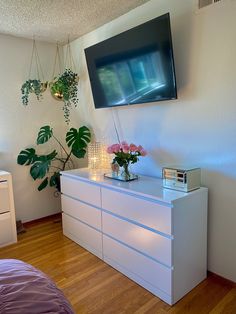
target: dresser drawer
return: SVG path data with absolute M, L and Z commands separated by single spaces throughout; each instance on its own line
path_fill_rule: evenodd
M 13 230 L 14 226 L 12 226 L 12 222 L 10 213 L 3 213 L 5 214 L 0 214 L 0 247 L 4 246 L 11 243 L 15 242 L 14 234 Z
M 0 181 L 0 213 L 1 213 L 5 212 L 10 211 L 9 191 L 9 186 L 7 181 Z
M 135 221 L 148 227 L 170 235 L 172 227 L 171 226 L 171 207 L 165 206 L 146 200 L 137 197 L 107 189 L 102 188 L 102 207 L 107 210 L 126 218 Z
M 102 237 L 101 233 L 77 220 L 63 213 L 62 215 L 63 229 L 63 234 L 86 249 L 101 258 L 102 258 Z
M 129 222 L 114 216 L 103 211 L 102 215 L 103 225 L 103 233 L 107 234 L 116 239 L 141 252 L 144 254 L 149 256 L 166 265 L 171 266 L 171 244 L 172 240 Z
M 104 260 L 109 263 L 112 261 L 126 269 L 131 274 L 135 274 L 140 278 L 170 295 L 171 293 L 171 280 L 172 270 L 148 258 L 129 248 L 106 236 L 103 236 L 103 240 Z M 129 275 L 126 271 L 126 275 L 130 276 Z
M 81 202 L 77 200 L 71 198 L 65 195 L 61 196 L 62 207 L 62 211 L 67 214 L 86 223 L 95 228 L 101 230 L 101 210 L 94 207 Z
M 75 198 L 83 201 L 95 206 L 100 207 L 101 207 L 100 192 L 100 187 L 93 184 L 74 179 L 72 178 L 66 177 L 62 175 L 61 178 L 61 189 L 62 193 Z

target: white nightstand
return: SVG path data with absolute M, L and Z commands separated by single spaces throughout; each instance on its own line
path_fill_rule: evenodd
M 12 182 L 12 178 L 10 173 L 4 171 L 0 171 L 0 247 L 1 247 L 17 242 L 16 224 L 15 213 Z

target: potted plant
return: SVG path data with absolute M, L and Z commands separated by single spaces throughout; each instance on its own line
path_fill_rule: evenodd
M 132 164 L 136 163 L 139 159 L 137 158 L 140 156 L 145 156 L 148 154 L 147 153 L 141 145 L 137 146 L 134 144 L 130 144 L 130 146 L 127 142 L 123 141 L 123 142 L 115 144 L 112 145 L 107 148 L 107 152 L 110 154 L 114 154 L 115 156 L 112 163 L 112 170 L 116 172 L 117 172 L 117 179 L 119 179 L 123 181 L 128 181 L 133 180 L 138 178 L 138 177 L 130 173 L 129 166 L 131 164 Z M 123 170 L 119 176 L 119 170 L 117 169 L 117 165 L 123 168 Z
M 47 88 L 48 82 L 44 82 L 44 78 L 43 71 L 42 69 L 38 51 L 37 49 L 35 40 L 33 40 L 33 44 L 31 58 L 29 72 L 29 77 L 22 85 L 21 89 L 22 97 L 22 101 L 23 105 L 28 105 L 29 99 L 29 95 L 32 93 L 36 94 L 37 100 L 41 100 L 42 96 L 42 94 Z M 34 68 L 36 72 L 33 73 L 32 69 Z
M 59 146 L 61 150 L 65 154 L 61 155 L 55 149 L 50 153 L 41 155 L 37 154 L 35 149 L 31 147 L 23 150 L 20 152 L 17 158 L 17 163 L 20 165 L 30 166 L 30 173 L 31 177 L 35 180 L 42 179 L 42 180 L 38 188 L 39 192 L 48 186 L 55 187 L 60 193 L 60 172 L 68 168 L 73 168 L 73 163 L 72 156 L 79 158 L 83 158 L 86 153 L 87 146 L 91 139 L 91 133 L 89 129 L 85 126 L 80 127 L 79 129 L 71 128 L 66 134 L 66 141 L 67 147 L 66 149 L 54 134 L 53 129 L 48 125 L 40 128 L 37 139 L 37 145 L 41 145 L 47 142 L 52 138 L 54 139 Z
M 67 124 L 68 124 L 70 120 L 69 115 L 70 117 L 70 109 L 72 105 L 77 106 L 78 102 L 77 88 L 78 86 L 78 75 L 70 69 L 66 69 L 63 74 L 62 74 L 57 78 L 53 79 L 55 80 L 50 83 L 50 90 L 53 97 L 57 100 L 62 100 L 64 103 L 63 109 L 64 113 L 64 117 Z
M 42 80 L 36 79 L 30 79 L 23 83 L 23 84 L 21 88 L 22 97 L 22 101 L 23 105 L 28 105 L 29 99 L 29 95 L 30 93 L 34 93 L 36 96 L 38 101 L 39 100 L 42 98 L 42 93 L 46 90 L 47 86 L 47 82 L 44 83 L 40 81 Z

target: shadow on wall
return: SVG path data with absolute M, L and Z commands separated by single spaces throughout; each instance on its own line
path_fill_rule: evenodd
M 13 154 L 10 152 L 2 152 L 1 150 L 0 155 L 0 170 L 3 170 L 11 172 L 11 171 L 13 167 L 12 166 L 12 162 L 14 162 Z
M 161 167 L 179 165 L 183 164 L 183 158 L 180 153 L 176 154 L 171 154 L 171 153 L 167 151 L 157 147 L 157 148 L 151 150 L 149 154 L 150 154 L 156 165 L 156 167 Z
M 177 91 L 180 92 L 185 89 L 185 87 L 189 85 L 190 79 L 192 77 L 191 73 L 192 63 L 192 56 L 194 52 L 193 41 L 194 43 L 194 28 L 192 15 L 187 12 L 181 15 L 171 16 L 172 36 L 174 55 L 176 75 L 177 87 Z
M 136 173 L 149 176 L 161 178 L 162 176 L 162 169 L 163 167 L 172 166 L 179 166 L 183 165 L 183 167 L 188 165 L 189 167 L 189 161 L 187 165 L 183 161 L 184 159 L 182 155 L 171 154 L 167 151 L 159 148 L 160 147 L 156 147 L 156 148 L 149 150 L 148 151 L 148 156 L 143 159 L 140 158 L 140 160 L 137 164 L 133 165 L 132 166 L 132 167 Z
M 232 165 L 222 164 L 222 171 L 219 170 L 211 170 L 203 168 L 202 173 L 202 185 L 208 187 L 209 191 L 208 198 L 209 196 L 208 222 L 208 241 L 209 245 L 208 250 L 208 262 L 211 271 L 215 272 L 219 269 L 221 269 L 221 275 L 232 280 L 236 281 L 236 270 L 234 266 L 234 275 L 232 273 L 231 265 L 232 263 L 232 257 L 235 266 L 236 260 L 236 251 L 231 249 L 235 246 L 236 230 L 235 226 L 236 216 L 236 207 L 231 205 L 236 203 L 236 170 L 234 165 L 232 173 L 226 174 L 223 171 L 228 172 Z

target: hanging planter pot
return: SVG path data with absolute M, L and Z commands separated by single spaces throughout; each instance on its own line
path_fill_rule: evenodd
M 50 91 L 53 98 L 59 101 L 63 101 L 64 103 L 63 107 L 64 115 L 65 120 L 67 124 L 70 122 L 70 110 L 73 104 L 76 107 L 78 103 L 78 83 L 79 79 L 78 74 L 73 71 L 72 68 L 75 68 L 70 48 L 69 42 L 68 42 L 66 59 L 65 63 L 67 66 L 67 62 L 69 58 L 69 65 L 62 74 L 58 75 L 59 76 L 55 78 L 49 84 Z M 57 47 L 56 55 L 54 65 L 54 71 L 55 73 L 55 68 L 58 58 L 59 67 L 60 65 L 60 60 L 59 47 Z
M 57 79 L 50 83 L 50 87 L 51 95 L 52 95 L 54 99 L 63 101 L 64 103 L 63 109 L 64 113 L 64 117 L 67 124 L 69 123 L 70 119 L 70 109 L 73 105 L 76 107 L 78 103 L 77 89 L 78 85 L 78 75 L 71 70 L 70 69 L 66 69 L 63 74 L 58 77 Z
M 59 81 L 58 83 L 58 77 L 60 77 L 60 74 L 58 74 L 58 76 L 55 76 L 56 69 L 57 65 L 59 69 L 59 73 L 63 72 L 62 71 L 61 60 L 60 56 L 59 45 L 57 44 L 55 57 L 53 69 L 52 80 L 49 84 L 49 86 L 50 92 L 53 98 L 58 101 L 63 101 L 63 87 Z
M 24 105 L 28 105 L 29 101 L 29 95 L 32 93 L 36 95 L 37 100 L 41 100 L 42 98 L 42 94 L 47 88 L 48 82 L 42 82 L 40 78 L 40 72 L 41 70 L 41 75 L 43 79 L 43 74 L 35 41 L 34 39 L 33 43 L 33 45 L 29 74 L 29 79 L 25 81 L 22 85 L 21 89 L 22 97 L 22 104 Z M 32 68 L 34 62 L 35 64 L 37 74 L 37 78 L 33 79 L 30 78 L 32 74 Z
M 62 85 L 61 87 L 59 83 L 58 85 L 58 82 L 55 78 L 55 80 L 49 83 L 49 86 L 51 94 L 54 99 L 59 101 L 63 101 L 63 90 Z
M 77 96 L 78 75 L 71 70 L 70 69 L 66 69 L 63 74 L 62 74 L 56 79 L 49 84 L 51 94 L 55 99 L 59 100 L 68 101 L 76 105 L 78 101 Z
M 45 82 L 41 82 L 41 93 L 45 92 L 46 91 L 48 86 L 48 82 L 47 81 Z

